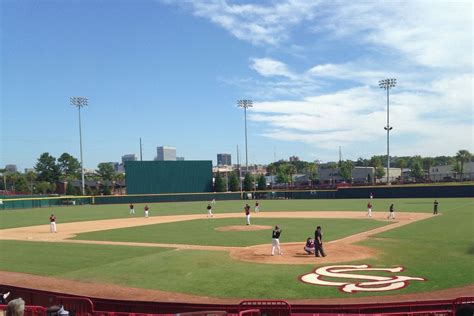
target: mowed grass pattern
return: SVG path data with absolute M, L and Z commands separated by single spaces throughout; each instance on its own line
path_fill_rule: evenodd
M 212 218 L 208 219 L 195 220 L 162 224 L 150 225 L 85 233 L 80 234 L 73 239 L 90 240 L 135 242 L 158 243 L 168 243 L 202 245 L 219 246 L 247 246 L 267 243 L 271 243 L 271 236 L 272 228 L 255 231 L 217 231 L 216 228 L 234 225 L 245 225 L 245 218 L 231 218 L 223 219 Z M 282 242 L 302 242 L 302 247 L 307 237 L 314 236 L 314 232 L 317 225 L 323 226 L 324 232 L 324 239 L 328 241 L 337 239 L 386 225 L 391 223 L 371 220 L 343 219 L 300 219 L 280 218 L 276 219 L 266 218 L 252 218 L 250 222 L 254 225 L 263 225 L 273 227 L 278 224 L 283 230 L 280 240 Z
M 0 211 L 0 229 L 48 224 L 48 219 L 51 213 L 56 214 L 58 224 L 73 222 L 109 219 L 130 217 L 127 204 L 115 204 L 113 205 L 88 205 L 9 210 Z M 261 211 L 283 212 L 300 211 L 353 211 L 366 212 L 368 199 L 326 200 L 318 200 L 260 200 Z M 432 212 L 433 199 L 379 199 L 375 198 L 373 202 L 373 212 L 388 212 L 389 204 L 394 203 L 397 212 Z M 191 214 L 206 214 L 207 201 L 197 202 L 157 203 L 150 203 L 150 216 L 178 215 Z M 248 202 L 253 207 L 255 201 L 219 201 L 213 207 L 214 214 L 243 212 L 243 206 Z M 445 209 L 464 205 L 472 200 L 465 198 L 456 198 L 454 199 L 439 199 L 441 213 Z M 144 203 L 135 205 L 135 217 L 144 216 Z
M 0 241 L 1 260 L 0 269 L 98 283 L 106 283 L 208 296 L 238 298 L 297 299 L 335 297 L 352 297 L 417 293 L 474 284 L 474 255 L 473 236 L 474 204 L 473 199 L 440 199 L 440 209 L 441 215 L 379 234 L 361 243 L 379 250 L 378 257 L 353 264 L 369 264 L 376 267 L 391 267 L 400 265 L 406 268 L 402 275 L 425 277 L 427 282 L 414 281 L 407 287 L 393 292 L 345 294 L 335 288 L 310 285 L 299 282 L 298 276 L 309 273 L 319 266 L 317 259 L 311 265 L 274 265 L 242 262 L 231 259 L 226 252 L 216 251 L 181 250 L 158 248 L 32 242 L 16 241 Z M 398 212 L 403 210 L 402 205 L 408 206 L 406 210 L 432 212 L 432 199 L 394 200 Z M 360 200 L 334 201 L 331 209 L 338 209 L 343 205 L 349 206 L 367 202 Z M 324 231 L 327 240 L 332 233 L 330 224 Z M 283 211 L 287 201 L 280 201 L 285 203 L 274 206 Z M 269 242 L 269 238 L 266 232 L 265 242 Z M 282 240 L 287 238 L 285 229 Z M 325 201 L 326 206 L 332 201 Z M 14 217 L 7 220 L 14 221 Z

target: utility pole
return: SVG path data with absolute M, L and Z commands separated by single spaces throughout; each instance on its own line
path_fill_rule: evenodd
M 139 138 L 140 142 L 140 161 L 142 161 L 142 142 L 141 137 Z

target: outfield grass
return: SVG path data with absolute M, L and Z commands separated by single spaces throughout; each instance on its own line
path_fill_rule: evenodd
M 337 297 L 353 297 L 415 293 L 474 284 L 474 248 L 473 243 L 474 199 L 440 199 L 440 215 L 379 234 L 375 238 L 366 240 L 361 244 L 379 249 L 377 258 L 354 262 L 354 264 L 369 264 L 376 267 L 392 267 L 399 264 L 407 269 L 401 275 L 424 277 L 426 282 L 413 281 L 407 288 L 385 293 L 365 293 L 349 294 L 341 293 L 337 288 L 311 285 L 297 281 L 298 276 L 309 273 L 319 266 L 316 258 L 312 265 L 276 265 L 242 262 L 230 258 L 226 252 L 137 247 L 15 241 L 0 241 L 1 260 L 0 269 L 84 281 L 109 283 L 140 288 L 155 289 L 214 297 L 292 299 Z M 395 205 L 413 211 L 431 212 L 432 199 L 394 200 Z M 331 200 L 323 203 L 326 210 L 350 209 L 349 206 L 367 202 L 363 200 Z M 326 239 L 339 229 L 340 221 L 330 223 L 324 231 Z M 297 205 L 304 206 L 304 202 L 285 204 L 293 201 L 275 201 L 274 208 L 283 211 L 285 207 Z M 298 228 L 299 223 L 293 224 L 289 223 L 281 237 L 284 243 L 289 230 Z M 270 201 L 263 201 L 264 211 L 271 205 Z M 173 207 L 188 205 L 192 203 L 175 203 Z M 128 214 L 126 206 L 119 207 L 121 212 Z M 215 224 L 222 220 L 208 220 L 208 224 Z M 265 242 L 269 243 L 268 232 L 264 232 Z M 2 217 L 2 220 L 14 221 L 15 218 Z M 217 208 L 226 203 L 217 202 Z M 376 200 L 377 206 L 382 201 Z M 235 203 L 238 208 L 242 203 Z M 314 229 L 312 223 L 310 233 Z
M 169 223 L 108 230 L 80 234 L 73 239 L 90 240 L 136 242 L 189 244 L 219 246 L 248 246 L 267 243 L 271 243 L 271 230 L 277 223 L 283 230 L 280 242 L 302 242 L 302 247 L 308 237 L 314 236 L 314 230 L 317 225 L 322 226 L 325 232 L 324 237 L 326 241 L 338 239 L 351 235 L 386 225 L 392 223 L 361 219 L 300 219 L 280 218 L 276 219 L 268 218 L 263 219 L 255 218 L 250 219 L 253 225 L 263 225 L 270 226 L 268 230 L 250 231 L 216 231 L 215 228 L 234 225 L 243 225 L 245 222 L 244 218 L 235 218 L 219 219 L 213 218 Z
M 50 214 L 54 213 L 57 217 L 58 224 L 62 223 L 104 219 L 125 218 L 129 217 L 128 205 L 88 205 L 9 210 L 0 211 L 0 229 L 48 224 Z M 332 199 L 328 200 L 260 200 L 261 211 L 276 211 L 280 212 L 299 211 L 355 211 L 366 212 L 367 199 L 359 199 L 337 200 Z M 432 212 L 433 199 L 377 199 L 373 200 L 373 212 L 388 212 L 389 204 L 394 203 L 397 212 Z M 195 214 L 206 214 L 207 202 L 178 202 L 176 203 L 157 203 L 149 204 L 151 216 Z M 244 201 L 218 201 L 213 208 L 215 214 L 224 213 L 243 212 Z M 441 213 L 445 209 L 451 208 L 465 204 L 472 200 L 467 198 L 452 198 L 448 199 L 439 199 Z M 144 204 L 135 204 L 136 216 L 142 216 Z M 252 207 L 254 201 L 248 201 Z

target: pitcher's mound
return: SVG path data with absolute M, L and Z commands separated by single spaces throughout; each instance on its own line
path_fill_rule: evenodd
M 236 225 L 232 226 L 226 226 L 215 228 L 215 230 L 220 231 L 250 231 L 267 230 L 272 229 L 272 226 L 254 225 Z

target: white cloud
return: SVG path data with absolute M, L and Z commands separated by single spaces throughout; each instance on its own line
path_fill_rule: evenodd
M 269 58 L 251 58 L 252 63 L 250 67 L 256 71 L 261 75 L 266 77 L 277 76 L 281 76 L 286 77 L 292 79 L 297 78 L 292 72 L 288 70 L 287 65 L 279 61 Z
M 319 1 L 294 0 L 278 1 L 272 5 L 250 4 L 233 4 L 225 0 L 218 0 L 198 1 L 186 0 L 178 3 L 190 8 L 196 16 L 205 18 L 225 29 L 238 39 L 246 41 L 256 45 L 277 45 L 288 38 L 291 30 L 291 26 L 297 25 L 303 21 L 310 20 L 314 17 L 314 10 L 318 7 Z M 162 1 L 169 4 L 173 4 L 176 2 L 168 1 Z

